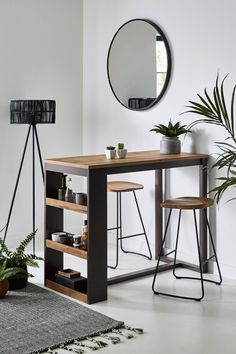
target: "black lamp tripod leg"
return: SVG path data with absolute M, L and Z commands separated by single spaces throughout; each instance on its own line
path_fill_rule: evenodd
M 33 126 L 32 135 L 32 202 L 33 206 L 32 211 L 33 231 L 34 233 L 35 231 L 35 126 Z M 33 238 L 33 254 L 35 254 L 35 238 Z
M 12 211 L 14 203 L 17 190 L 22 168 L 26 151 L 26 150 L 28 143 L 30 133 L 31 129 L 31 125 L 30 124 L 28 131 L 26 139 L 25 144 L 21 161 L 20 166 L 17 177 L 15 186 L 11 203 L 10 207 L 7 221 L 4 236 L 3 241 L 4 243 L 7 235 L 7 234 L 10 221 Z
M 40 163 L 43 181 L 44 183 L 44 173 L 42 159 L 39 142 L 36 126 L 37 125 L 33 125 L 32 144 L 32 179 L 33 195 L 33 199 L 32 197 L 33 203 L 33 231 L 35 231 L 35 142 L 36 140 L 36 145 L 38 152 Z M 33 254 L 35 254 L 35 240 L 33 237 Z
M 41 152 L 39 142 L 38 135 L 36 127 L 36 126 L 37 125 L 33 126 L 33 128 L 35 132 L 35 134 L 37 146 L 39 158 L 41 169 L 43 181 L 44 183 L 44 170 L 43 165 Z

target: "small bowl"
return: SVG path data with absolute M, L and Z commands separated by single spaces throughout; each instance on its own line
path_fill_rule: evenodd
M 51 238 L 52 236 L 52 241 L 59 242 L 57 243 L 67 244 L 67 245 L 71 244 L 71 237 L 65 232 L 54 232 L 56 233 L 52 233 Z

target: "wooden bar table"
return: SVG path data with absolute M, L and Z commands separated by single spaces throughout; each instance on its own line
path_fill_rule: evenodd
M 53 289 L 90 304 L 107 299 L 107 285 L 154 273 L 154 267 L 107 279 L 107 175 L 143 171 L 155 171 L 155 256 L 159 253 L 163 232 L 163 213 L 160 205 L 163 197 L 163 170 L 167 169 L 191 166 L 199 166 L 199 196 L 205 196 L 207 192 L 207 163 L 208 155 L 203 154 L 183 153 L 175 155 L 161 155 L 159 151 L 146 151 L 128 152 L 126 159 L 106 159 L 105 155 L 97 155 L 54 158 L 45 160 L 46 187 L 45 192 L 46 197 L 45 218 L 45 285 Z M 51 233 L 63 229 L 63 209 L 67 209 L 87 214 L 89 235 L 87 252 L 51 241 Z M 63 253 L 68 253 L 82 258 L 87 259 L 87 292 L 82 293 L 58 284 L 54 280 L 54 274 L 63 267 Z M 57 193 L 61 185 L 61 178 L 63 173 L 87 177 L 87 190 L 88 196 L 87 207 L 58 200 Z M 200 216 L 200 242 L 203 260 L 207 259 L 206 228 L 206 224 L 201 213 Z M 163 255 L 164 263 L 160 270 L 166 270 L 172 267 L 171 260 Z M 178 266 L 184 266 L 194 269 L 194 265 L 178 261 Z

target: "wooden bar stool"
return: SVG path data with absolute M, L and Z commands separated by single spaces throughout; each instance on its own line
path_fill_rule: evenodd
M 109 192 L 115 192 L 117 196 L 116 218 L 117 222 L 116 223 L 116 227 L 109 228 L 108 230 L 116 230 L 116 262 L 114 266 L 108 266 L 109 268 L 116 269 L 118 265 L 118 243 L 120 240 L 120 246 L 121 250 L 125 253 L 130 253 L 142 256 L 147 258 L 150 260 L 152 259 L 152 255 L 145 229 L 141 214 L 136 195 L 135 190 L 139 190 L 144 188 L 144 186 L 140 184 L 126 181 L 111 181 L 107 183 L 107 188 Z M 122 222 L 122 212 L 121 193 L 125 192 L 133 192 L 133 194 L 138 213 L 141 223 L 143 231 L 144 232 L 130 235 L 123 235 Z M 144 234 L 149 253 L 149 256 L 147 255 L 132 251 L 128 251 L 123 248 L 123 242 L 122 244 L 123 239 L 140 236 Z
M 188 196 L 164 201 L 161 205 L 164 208 L 168 208 L 170 209 L 164 234 L 158 259 L 153 281 L 152 285 L 152 289 L 155 294 L 159 295 L 164 295 L 176 298 L 188 299 L 193 300 L 200 301 L 204 296 L 204 281 L 211 282 L 220 285 L 222 281 L 221 273 L 217 257 L 214 243 L 210 227 L 207 216 L 207 208 L 213 205 L 214 203 L 213 199 L 204 197 L 192 197 Z M 193 297 L 176 295 L 168 293 L 160 292 L 155 289 L 155 283 L 162 251 L 165 241 L 170 220 L 171 214 L 173 209 L 179 209 L 179 214 L 175 249 L 167 254 L 174 253 L 173 275 L 178 279 L 184 278 L 185 279 L 192 279 L 201 281 L 201 297 Z M 181 217 L 182 210 L 192 210 L 194 215 L 195 230 L 196 234 L 197 245 L 199 264 L 200 277 L 194 277 L 178 276 L 175 274 L 176 262 L 176 258 L 178 245 L 179 233 Z M 213 255 L 203 262 L 201 258 L 197 224 L 196 215 L 196 210 L 201 210 L 199 209 L 203 209 L 203 213 L 205 217 L 209 233 L 209 237 L 212 245 Z M 215 258 L 218 270 L 220 280 L 218 282 L 213 280 L 203 278 L 202 266 L 211 259 Z

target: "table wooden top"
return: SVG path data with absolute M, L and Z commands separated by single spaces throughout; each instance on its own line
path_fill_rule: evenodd
M 50 158 L 43 161 L 47 164 L 51 164 L 64 166 L 85 169 L 108 168 L 119 166 L 140 165 L 150 163 L 166 162 L 188 160 L 195 160 L 204 159 L 208 158 L 208 155 L 204 154 L 187 153 L 183 152 L 180 154 L 160 154 L 160 150 L 152 150 L 150 151 L 144 151 L 128 152 L 125 159 L 121 159 L 117 158 L 113 159 L 107 159 L 105 155 L 106 154 L 81 156 L 68 157 Z

